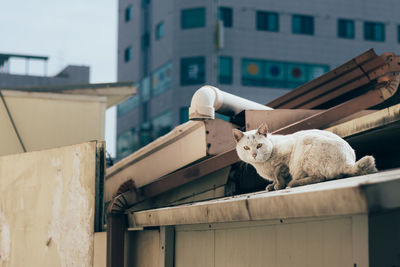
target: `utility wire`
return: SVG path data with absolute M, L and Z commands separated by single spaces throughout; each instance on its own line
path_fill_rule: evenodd
M 1 90 L 0 91 L 0 97 L 3 103 L 7 113 L 10 121 L 12 125 L 16 135 L 24 152 L 26 152 L 26 149 L 20 136 L 13 119 L 7 105 L 4 97 Z

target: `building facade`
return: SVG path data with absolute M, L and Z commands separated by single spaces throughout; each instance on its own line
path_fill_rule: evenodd
M 373 47 L 378 54 L 386 52 L 400 52 L 400 18 L 397 13 L 400 8 L 400 2 L 365 0 L 350 1 L 342 0 L 328 0 L 305 2 L 290 0 L 279 1 L 265 0 L 251 0 L 247 1 L 231 0 L 119 0 L 118 45 L 118 81 L 132 80 L 137 83 L 139 94 L 118 106 L 117 131 L 117 157 L 124 157 L 168 131 L 178 124 L 187 120 L 187 111 L 193 93 L 204 84 L 209 84 L 231 93 L 261 103 L 266 103 L 286 93 L 290 90 L 320 75 Z

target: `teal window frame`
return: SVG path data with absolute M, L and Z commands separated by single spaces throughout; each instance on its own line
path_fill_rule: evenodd
M 158 40 L 159 40 L 164 36 L 165 30 L 164 22 L 162 22 L 164 21 L 160 22 L 156 25 L 155 30 L 155 39 Z
M 230 7 L 219 7 L 218 11 L 218 15 L 219 19 L 223 22 L 223 26 L 226 28 L 232 28 L 233 26 L 233 9 Z
M 354 39 L 355 37 L 355 25 L 354 20 L 346 19 L 338 19 L 337 28 L 337 35 L 339 38 L 350 39 Z
M 364 40 L 369 41 L 384 42 L 385 40 L 385 24 L 381 22 L 364 21 Z
M 329 71 L 329 66 L 320 64 L 314 64 L 294 62 L 275 61 L 259 59 L 242 58 L 241 67 L 242 71 L 241 78 L 243 86 L 270 87 L 271 88 L 284 88 L 291 89 L 299 86 L 316 78 L 316 77 Z M 258 71 L 254 73 L 249 73 L 249 68 L 251 64 L 254 64 L 253 68 L 257 66 Z M 319 73 L 316 74 L 317 69 Z M 295 75 L 291 74 L 295 72 Z
M 203 56 L 199 56 L 197 57 L 193 57 L 181 58 L 180 63 L 180 84 L 183 86 L 195 85 L 200 84 L 204 84 L 205 82 L 206 75 L 205 71 L 206 58 Z M 196 71 L 200 72 L 198 74 L 198 78 L 193 78 L 189 77 L 190 75 L 189 71 L 190 73 L 189 67 L 192 65 L 197 65 L 199 69 Z
M 232 57 L 226 56 L 220 56 L 218 59 L 218 83 L 221 84 L 232 84 L 233 82 L 233 61 Z
M 132 20 L 132 15 L 133 9 L 132 5 L 128 5 L 125 9 L 125 15 L 124 13 L 125 22 L 128 22 Z
M 277 12 L 273 12 L 265 11 L 258 10 L 257 12 L 256 10 L 256 28 L 258 31 L 262 31 L 279 32 L 279 15 Z
M 400 42 L 400 25 L 397 25 L 397 40 L 399 44 Z
M 131 61 L 132 57 L 132 48 L 131 46 L 127 46 L 129 47 L 125 48 L 124 53 L 124 62 L 128 62 Z
M 313 35 L 314 35 L 314 17 L 309 15 L 302 15 L 294 14 L 296 15 L 292 15 L 292 33 L 294 34 Z
M 201 28 L 206 26 L 206 8 L 204 7 L 197 7 L 199 8 L 195 8 L 185 9 L 181 10 L 181 29 Z

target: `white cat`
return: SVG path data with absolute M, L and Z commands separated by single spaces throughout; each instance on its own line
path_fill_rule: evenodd
M 263 124 L 256 130 L 245 132 L 236 129 L 232 130 L 237 144 L 236 148 L 238 156 L 241 160 L 254 166 L 260 176 L 274 182 L 265 188 L 269 191 L 283 189 L 288 185 L 292 187 L 320 182 L 333 179 L 367 174 L 377 172 L 375 165 L 375 159 L 371 156 L 365 156 L 356 162 L 355 152 L 347 142 L 338 136 L 330 132 L 321 130 L 305 130 L 287 135 L 275 135 L 268 133 L 268 128 L 266 124 Z

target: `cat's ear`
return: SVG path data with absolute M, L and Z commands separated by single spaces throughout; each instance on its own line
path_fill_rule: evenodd
M 232 131 L 235 138 L 236 142 L 239 142 L 240 140 L 244 135 L 245 134 L 241 131 L 237 129 L 233 129 Z
M 266 137 L 267 137 L 268 131 L 268 127 L 266 123 L 262 123 L 257 130 L 257 133 Z

